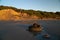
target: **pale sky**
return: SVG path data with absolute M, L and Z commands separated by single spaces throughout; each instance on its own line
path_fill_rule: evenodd
M 12 6 L 17 8 L 26 9 L 28 9 L 39 10 L 44 11 L 49 11 L 50 13 L 50 11 L 54 12 L 59 11 L 60 13 L 60 0 L 0 0 L 0 5 L 8 6 Z

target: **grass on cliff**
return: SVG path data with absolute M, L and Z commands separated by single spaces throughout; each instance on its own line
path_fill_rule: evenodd
M 26 13 L 30 15 L 35 15 L 41 18 L 44 18 L 42 17 L 47 18 L 56 18 L 60 19 L 60 12 L 49 12 L 37 10 L 38 11 L 34 10 L 30 10 L 18 9 L 14 7 L 6 6 L 0 6 L 0 10 L 7 9 L 12 9 L 16 11 L 17 12 Z

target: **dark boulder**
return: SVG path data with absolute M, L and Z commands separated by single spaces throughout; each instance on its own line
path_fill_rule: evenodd
M 38 32 L 42 31 L 42 29 L 41 25 L 39 25 L 36 23 L 32 24 L 34 25 L 29 26 L 28 30 L 32 32 Z

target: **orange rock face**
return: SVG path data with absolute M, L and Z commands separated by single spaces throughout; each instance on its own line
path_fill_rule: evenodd
M 17 21 L 18 20 L 29 20 L 32 19 L 30 20 L 37 19 L 39 18 L 35 15 L 29 16 L 29 14 L 25 13 L 17 12 L 12 9 L 2 9 L 4 10 L 0 10 L 0 20 L 8 20 L 6 21 L 11 20 Z

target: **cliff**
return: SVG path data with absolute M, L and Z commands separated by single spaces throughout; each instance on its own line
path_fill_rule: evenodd
M 0 10 L 0 20 L 19 20 L 20 18 L 19 16 L 18 18 L 19 14 L 18 13 L 11 9 L 2 9 L 4 10 Z
M 25 13 L 17 12 L 12 9 L 2 9 L 4 10 L 0 10 L 0 20 L 6 20 L 4 21 L 8 20 L 6 21 L 11 20 L 15 20 L 13 21 L 22 20 L 26 20 L 33 19 L 37 19 L 39 17 L 35 16 L 29 16 L 29 14 Z
M 60 20 L 60 12 L 49 12 L 37 10 L 38 11 L 34 10 L 30 10 L 18 9 L 14 7 L 4 6 L 0 6 L 0 20 L 6 20 L 4 21 L 8 20 L 6 21 L 11 20 L 15 20 L 13 21 L 22 20 L 39 20 L 37 19 L 44 20 Z

